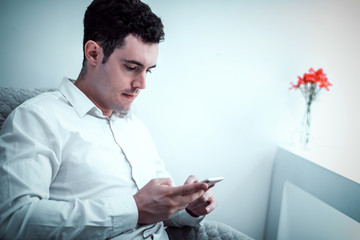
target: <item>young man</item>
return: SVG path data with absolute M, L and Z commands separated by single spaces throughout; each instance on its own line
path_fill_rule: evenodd
M 216 208 L 215 197 L 207 184 L 199 182 L 194 176 L 190 176 L 182 186 L 172 186 L 172 181 L 157 153 L 147 129 L 130 111 L 133 102 L 145 85 L 146 76 L 156 65 L 159 42 L 164 39 L 163 26 L 160 19 L 152 12 L 148 6 L 137 0 L 94 0 L 86 11 L 84 21 L 84 56 L 83 67 L 77 80 L 64 79 L 57 91 L 40 95 L 26 102 L 11 113 L 2 127 L 0 141 L 0 239 L 168 239 L 163 223 L 174 226 L 197 225 L 204 216 Z

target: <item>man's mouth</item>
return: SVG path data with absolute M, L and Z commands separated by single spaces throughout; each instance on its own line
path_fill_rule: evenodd
M 122 95 L 129 100 L 134 100 L 136 98 L 140 91 L 140 89 L 134 88 L 135 89 L 130 89 L 123 91 Z
M 128 99 L 130 100 L 134 100 L 137 96 L 137 94 L 125 93 L 121 94 Z

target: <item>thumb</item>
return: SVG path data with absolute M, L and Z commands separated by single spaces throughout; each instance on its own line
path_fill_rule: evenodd
M 185 182 L 184 185 L 195 183 L 199 182 L 199 181 L 194 175 L 190 175 Z

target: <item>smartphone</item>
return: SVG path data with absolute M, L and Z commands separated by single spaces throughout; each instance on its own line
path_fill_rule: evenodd
M 223 180 L 225 178 L 223 177 L 215 177 L 211 178 L 208 178 L 202 181 L 203 182 L 207 183 L 209 186 L 210 186 Z

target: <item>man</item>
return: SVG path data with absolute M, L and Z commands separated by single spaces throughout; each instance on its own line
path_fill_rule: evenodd
M 84 58 L 82 70 L 77 80 L 64 79 L 57 91 L 40 95 L 26 102 L 12 112 L 5 122 L 1 131 L 0 144 L 0 239 L 168 239 L 163 223 L 173 226 L 198 225 L 204 216 L 216 208 L 215 197 L 207 184 L 199 182 L 194 176 L 190 176 L 182 186 L 173 186 L 171 179 L 158 155 L 147 130 L 138 118 L 131 113 L 131 105 L 141 90 L 145 88 L 146 75 L 156 66 L 159 42 L 164 39 L 163 26 L 160 19 L 153 13 L 147 5 L 137 0 L 94 0 L 87 9 L 84 19 Z

